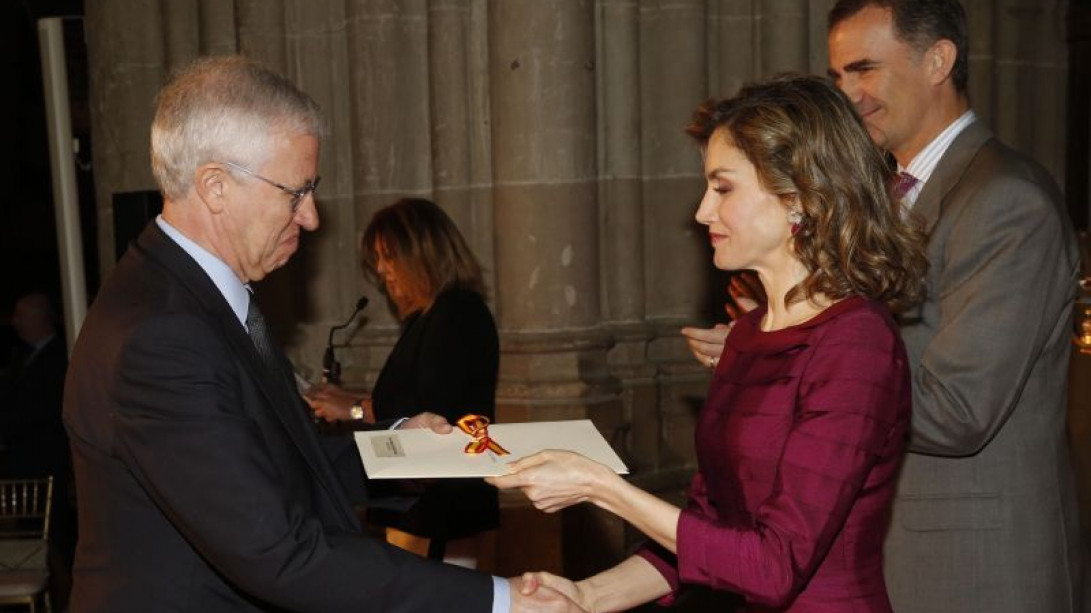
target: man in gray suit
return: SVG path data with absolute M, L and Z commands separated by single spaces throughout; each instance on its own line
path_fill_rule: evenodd
M 1070 312 L 1075 294 L 1078 261 L 1073 232 L 1054 182 L 1038 164 L 1000 144 L 974 115 L 967 98 L 968 50 L 964 12 L 957 0 L 841 0 L 829 13 L 830 74 L 853 102 L 876 143 L 892 154 L 902 175 L 896 188 L 930 233 L 928 298 L 918 311 L 905 316 L 903 333 L 913 365 L 914 387 L 911 441 L 899 484 L 885 558 L 888 586 L 895 611 L 1081 612 L 1084 563 L 1065 427 Z
M 855 105 L 875 142 L 893 156 L 902 175 L 894 189 L 930 232 L 928 298 L 918 311 L 903 316 L 903 332 L 913 367 L 914 389 L 911 440 L 899 484 L 885 556 L 885 572 L 892 604 L 897 612 L 1077 612 L 1087 606 L 1076 502 L 1065 432 L 1069 323 L 1078 266 L 1074 235 L 1054 182 L 1036 163 L 999 143 L 971 110 L 967 96 L 968 48 L 964 11 L 957 0 L 841 0 L 831 11 L 829 21 L 830 74 Z M 685 331 L 697 356 L 706 364 L 723 334 L 723 329 Z

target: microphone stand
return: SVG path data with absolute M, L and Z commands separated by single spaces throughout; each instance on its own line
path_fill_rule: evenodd
M 328 336 L 328 342 L 323 357 L 323 382 L 340 385 L 341 381 L 341 365 L 337 360 L 334 353 L 333 336 L 335 331 L 342 329 L 348 326 L 363 309 L 368 305 L 369 301 L 368 297 L 363 296 L 357 301 L 355 309 L 351 316 L 343 323 L 330 328 Z

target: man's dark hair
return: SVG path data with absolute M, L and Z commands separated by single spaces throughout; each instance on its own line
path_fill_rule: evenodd
M 967 93 L 969 70 L 968 62 L 969 48 L 965 11 L 959 0 L 839 0 L 828 15 L 828 30 L 832 29 L 865 8 L 872 6 L 891 10 L 894 32 L 897 37 L 917 50 L 922 52 L 939 40 L 949 40 L 956 46 L 957 54 L 952 71 L 952 79 L 957 91 L 961 94 Z

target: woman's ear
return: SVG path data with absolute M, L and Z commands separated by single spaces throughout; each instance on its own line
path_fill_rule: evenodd
M 195 172 L 194 183 L 196 192 L 199 198 L 212 213 L 217 214 L 224 210 L 230 187 L 226 172 L 221 165 L 214 164 L 205 164 L 198 167 Z

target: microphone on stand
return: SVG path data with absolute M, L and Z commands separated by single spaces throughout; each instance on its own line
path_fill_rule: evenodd
M 357 301 L 355 309 L 351 316 L 342 324 L 331 327 L 329 331 L 327 347 L 324 353 L 323 360 L 323 381 L 337 385 L 341 384 L 341 365 L 335 358 L 333 342 L 333 336 L 335 331 L 342 329 L 348 326 L 353 320 L 369 303 L 369 297 L 363 296 Z

